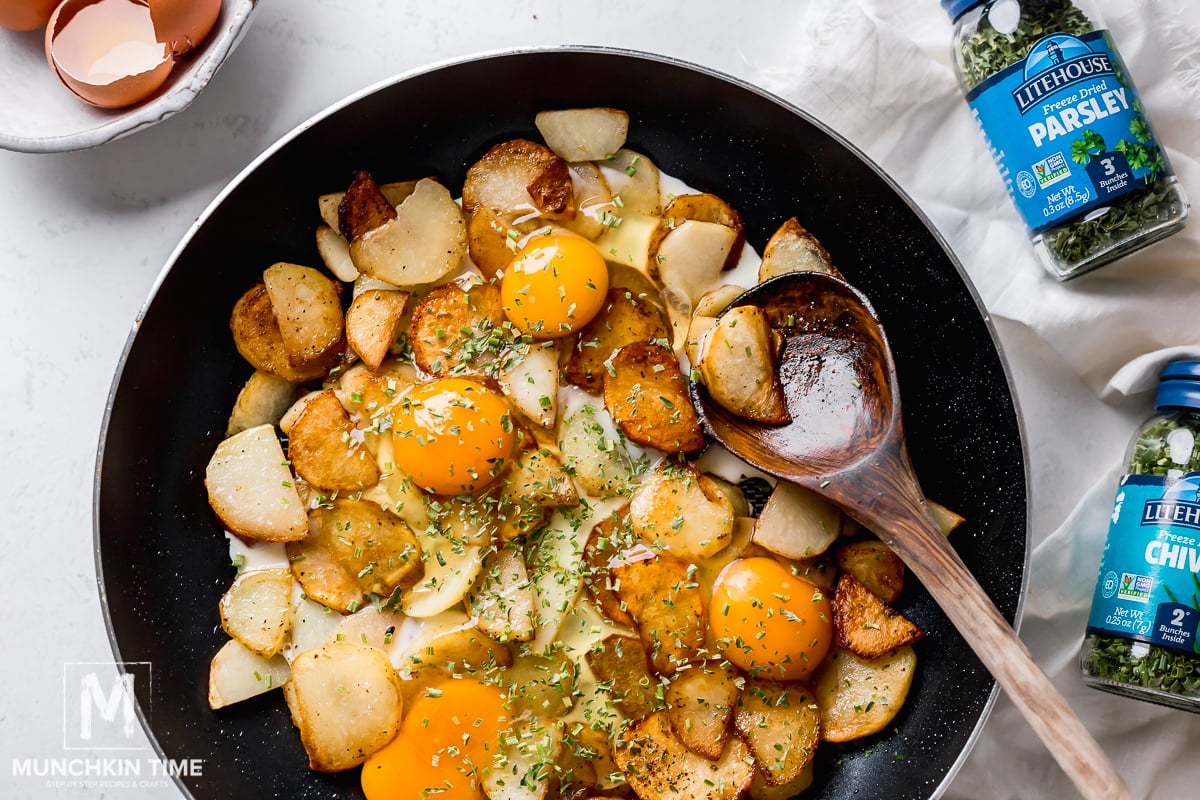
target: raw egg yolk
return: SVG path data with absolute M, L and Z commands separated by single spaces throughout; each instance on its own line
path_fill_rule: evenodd
M 535 235 L 518 252 L 505 272 L 501 282 L 503 309 L 508 319 L 522 331 L 538 339 L 554 339 L 574 333 L 595 317 L 604 303 L 609 284 L 607 267 L 603 259 L 591 244 L 584 239 L 554 235 Z
M 510 727 L 505 695 L 496 687 L 469 679 L 447 679 L 434 684 L 408 708 L 395 739 L 365 761 L 360 779 L 367 800 L 479 800 L 485 797 L 479 778 L 491 769 L 501 746 L 501 735 Z
M 819 666 L 830 648 L 833 632 L 831 604 L 825 592 L 805 579 L 795 576 L 783 565 L 772 558 L 755 557 L 733 561 L 716 578 L 710 610 L 710 627 L 718 647 L 731 662 L 754 675 L 785 680 L 801 680 Z
M 472 492 L 487 485 L 498 475 L 513 452 L 517 439 L 509 406 L 501 395 L 477 382 L 460 378 L 445 378 L 418 385 L 400 398 L 393 413 L 394 456 L 398 467 L 411 476 L 416 484 L 432 493 L 446 495 Z

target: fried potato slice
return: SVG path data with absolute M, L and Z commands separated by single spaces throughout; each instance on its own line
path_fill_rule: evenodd
M 667 687 L 665 695 L 670 722 L 676 735 L 689 750 L 711 760 L 720 758 L 729 734 L 729 723 L 739 695 L 736 671 L 726 660 L 706 662 L 690 669 L 680 671 Z
M 713 761 L 689 751 L 673 732 L 666 712 L 660 711 L 630 725 L 618 739 L 614 753 L 615 761 L 641 800 L 736 800 L 747 791 L 753 779 L 754 771 L 747 746 L 739 737 L 729 737 L 719 760 Z
M 472 616 L 477 619 L 480 630 L 496 641 L 503 643 L 512 641 L 527 642 L 533 639 L 535 631 L 535 610 L 536 598 L 521 547 L 509 545 L 491 554 L 484 560 L 482 572 L 469 593 Z
M 834 266 L 828 253 L 818 240 L 793 217 L 783 223 L 767 243 L 759 269 L 758 279 L 760 283 L 779 275 L 795 272 L 818 272 L 842 278 L 842 274 Z
M 592 527 L 584 548 L 584 559 L 588 569 L 589 578 L 584 585 L 593 604 L 605 618 L 617 625 L 632 628 L 636 625 L 615 590 L 614 580 L 611 574 L 610 563 L 615 561 L 619 562 L 623 553 L 636 542 L 637 538 L 630 523 L 627 505 L 600 520 Z
M 664 462 L 642 480 L 634 491 L 630 503 L 630 515 L 633 532 L 655 547 L 682 559 L 693 561 L 713 556 L 727 546 L 731 539 L 735 515 L 732 501 L 716 482 L 690 465 L 684 466 L 671 462 Z
M 815 687 L 815 695 L 821 718 L 821 739 L 828 742 L 844 742 L 874 734 L 884 729 L 899 713 L 910 689 L 918 660 L 911 646 L 905 646 L 876 659 L 864 659 L 845 649 L 837 649 L 823 666 Z
M 571 220 L 562 220 L 562 224 L 570 230 L 590 240 L 596 240 L 607 228 L 608 215 L 615 213 L 617 209 L 612 203 L 612 195 L 598 166 L 591 162 L 577 162 L 568 165 L 573 186 L 576 213 Z
M 783 424 L 791 421 L 779 376 L 776 370 L 776 355 L 772 333 L 762 310 L 754 306 L 740 306 L 727 311 L 702 337 L 699 348 L 699 360 L 696 366 L 700 377 L 713 399 L 731 412 L 755 421 L 771 424 Z
M 838 567 L 855 578 L 885 603 L 893 603 L 903 590 L 905 570 L 902 560 L 883 542 L 875 540 L 862 540 L 839 547 L 835 555 Z
M 777 786 L 789 783 L 797 779 L 814 758 L 820 736 L 820 715 L 812 693 L 802 684 L 794 682 L 777 683 L 760 679 L 748 679 L 739 698 L 734 716 L 734 725 L 751 750 L 758 768 L 768 785 Z
M 337 229 L 346 240 L 350 242 L 396 218 L 396 211 L 393 205 L 382 192 L 370 173 L 364 170 L 357 170 L 348 189 L 339 200 Z
M 665 707 L 658 694 L 659 680 L 650 672 L 647 650 L 639 639 L 619 634 L 611 634 L 584 653 L 585 660 L 598 680 L 612 685 L 608 690 L 609 697 L 627 719 L 638 719 Z
M 651 275 L 681 294 L 689 307 L 693 307 L 705 290 L 717 281 L 728 260 L 737 236 L 735 229 L 717 223 L 683 219 L 675 221 L 659 244 L 654 258 L 650 262 Z
M 614 210 L 601 209 L 595 212 L 604 229 L 594 245 L 603 258 L 609 263 L 611 269 L 615 265 L 635 270 L 651 280 L 654 256 L 662 239 L 668 232 L 659 216 L 635 213 L 627 207 L 621 208 L 619 214 Z
M 555 154 L 569 162 L 597 161 L 617 152 L 624 144 L 628 133 L 629 117 L 627 112 L 611 108 L 597 107 L 540 111 L 535 118 L 535 124 L 549 147 Z
M 618 437 L 615 425 L 606 411 L 589 404 L 584 404 L 567 416 L 561 424 L 559 434 L 559 450 L 565 466 L 572 474 L 581 489 L 587 493 L 601 497 L 615 497 L 627 492 L 634 476 L 632 462 L 625 448 L 616 446 Z
M 563 749 L 563 723 L 559 720 L 550 720 L 534 717 L 517 723 L 503 740 L 498 760 L 491 769 L 483 772 L 480 783 L 488 800 L 546 800 L 553 783 L 558 784 L 554 766 Z
M 612 567 L 612 573 L 617 585 L 616 593 L 634 620 L 640 637 L 649 654 L 652 667 L 659 675 L 670 675 L 687 665 L 701 660 L 705 644 L 704 607 L 698 584 L 694 581 L 688 561 L 669 555 L 647 556 L 650 552 L 647 547 L 637 558 Z
M 350 254 L 348 242 L 334 229 L 325 224 L 317 228 L 315 236 L 317 249 L 323 263 L 335 277 L 344 282 L 353 282 L 359 277 L 359 273 L 353 262 Z
M 562 649 L 551 648 L 546 651 L 519 653 L 503 674 L 501 686 L 519 712 L 527 711 L 532 714 L 551 717 L 566 713 L 574 702 L 573 695 L 578 677 L 578 669 L 575 661 Z
M 574 214 L 572 185 L 567 163 L 543 145 L 524 139 L 517 139 L 495 145 L 468 169 L 463 188 L 463 208 L 469 215 L 481 207 L 487 207 L 504 216 L 536 211 L 548 216 L 568 218 Z
M 284 348 L 292 365 L 297 368 L 314 363 L 321 363 L 328 367 L 337 359 L 344 344 L 344 318 L 341 303 L 341 285 L 312 268 L 283 262 L 279 262 L 266 269 L 263 276 L 279 328 Z
M 375 648 L 344 642 L 329 644 L 302 654 L 291 664 L 294 706 L 301 738 L 313 770 L 325 772 L 343 771 L 358 765 L 393 738 L 399 727 L 403 705 L 398 676 L 384 655 Z
M 318 199 L 319 212 L 325 224 L 341 236 L 339 220 L 339 207 L 346 192 L 334 192 L 321 195 Z M 378 189 L 393 207 L 400 205 L 414 190 L 418 180 L 413 180 L 378 184 Z
M 279 651 L 286 639 L 291 624 L 293 579 L 290 569 L 261 570 L 240 574 L 220 600 L 219 609 L 222 626 L 226 633 L 259 656 L 269 658 Z
M 364 364 L 358 364 L 345 371 L 334 388 L 334 392 L 354 423 L 361 427 L 382 416 L 397 402 L 402 394 L 417 382 L 417 373 L 410 362 L 394 358 L 384 360 L 375 371 Z
M 960 525 L 965 522 L 965 518 L 948 508 L 936 502 L 926 499 L 926 503 L 930 512 L 941 531 L 947 536 Z
M 339 622 L 321 644 L 328 642 L 350 642 L 376 648 L 388 655 L 397 631 L 405 618 L 395 610 L 394 606 L 369 604 L 348 615 L 334 615 Z
M 245 359 L 258 370 L 294 383 L 304 383 L 324 375 L 331 365 L 321 362 L 313 362 L 296 367 L 291 363 L 271 301 L 266 285 L 260 282 L 243 294 L 235 304 L 231 316 L 230 325 L 236 348 Z
M 446 188 L 432 179 L 421 179 L 412 192 L 395 210 L 396 217 L 366 231 L 350 242 L 350 251 L 356 267 L 366 276 L 386 282 L 397 289 L 431 283 L 449 274 L 461 266 L 467 251 L 466 223 L 462 211 Z
M 772 786 L 768 784 L 762 771 L 756 770 L 753 781 L 746 796 L 752 800 L 792 800 L 810 788 L 814 780 L 815 772 L 815 761 L 811 761 L 797 777 L 790 782 L 777 786 Z
M 843 573 L 839 578 L 835 591 L 833 605 L 835 626 L 840 644 L 844 648 L 866 659 L 878 658 L 893 650 L 922 639 L 925 634 L 923 630 L 877 597 L 851 574 Z
M 378 368 L 394 343 L 403 320 L 410 293 L 397 290 L 368 289 L 355 297 L 345 317 L 347 343 L 373 371 Z
M 675 225 L 684 220 L 691 220 L 718 224 L 732 229 L 735 234 L 722 268 L 727 270 L 735 267 L 739 261 L 745 240 L 744 225 L 740 215 L 722 199 L 710 193 L 675 195 L 663 211 L 664 218 L 669 221 L 674 220 Z
M 208 698 L 210 708 L 215 710 L 250 698 L 284 685 L 291 678 L 291 670 L 286 660 L 278 655 L 269 658 L 256 654 L 233 638 L 219 650 L 210 663 Z
M 706 316 L 717 317 L 738 297 L 746 291 L 743 287 L 733 284 L 723 284 L 701 295 L 695 304 L 693 312 L 696 316 Z
M 662 217 L 660 185 L 660 173 L 656 165 L 645 155 L 626 148 L 621 148 L 599 163 L 602 174 L 612 194 L 621 198 L 620 216 L 625 217 L 630 214 L 640 214 L 655 217 Z
M 487 636 L 461 611 L 455 609 L 424 620 L 407 620 L 401 624 L 394 641 L 391 657 L 401 679 L 401 690 L 406 703 L 410 703 L 423 694 L 426 687 L 450 677 L 498 675 L 513 664 L 512 654 L 508 648 Z
M 307 402 L 289 432 L 288 455 L 297 474 L 313 486 L 329 490 L 356 491 L 375 485 L 379 479 L 379 469 L 374 459 L 354 436 L 355 429 L 346 411 L 332 390 L 324 390 Z
M 468 251 L 472 262 L 478 267 L 486 279 L 490 280 L 509 266 L 517 249 L 516 241 L 519 234 L 516 228 L 510 226 L 500 214 L 486 206 L 478 206 L 467 218 Z
M 842 528 L 843 514 L 834 504 L 811 490 L 786 481 L 780 481 L 773 490 L 755 523 L 754 542 L 772 552 L 785 558 L 796 560 L 813 558 L 822 554 L 836 541 Z
M 303 539 L 307 534 L 307 518 L 290 470 L 286 466 L 282 448 L 272 425 L 261 425 L 231 436 L 218 445 L 206 469 L 205 484 L 210 505 L 224 526 L 232 532 L 253 540 L 273 542 Z
M 227 425 L 226 436 L 231 436 L 242 431 L 265 424 L 276 425 L 296 399 L 296 387 L 284 379 L 255 370 L 239 393 Z
M 662 344 L 639 343 L 626 344 L 612 356 L 604 381 L 604 402 L 615 422 L 630 441 L 674 454 L 694 452 L 704 448 L 706 440 L 677 360 L 671 350 Z
M 462 603 L 472 585 L 482 570 L 484 554 L 495 538 L 498 524 L 491 511 L 493 504 L 484 497 L 456 497 L 438 502 L 437 525 L 417 526 L 417 533 L 425 569 L 422 579 L 401 597 L 401 608 L 407 615 L 415 617 L 431 617 Z
M 620 348 L 633 343 L 667 342 L 668 332 L 662 309 L 648 297 L 639 297 L 628 289 L 610 288 L 599 313 L 581 329 L 575 341 L 565 372 L 568 381 L 595 395 L 602 391 L 606 372 L 606 363 Z
M 515 363 L 509 363 L 510 359 L 504 359 L 498 378 L 506 395 L 523 415 L 544 429 L 552 429 L 557 418 L 558 408 L 559 351 L 556 339 L 530 346 L 530 350 Z
M 309 597 L 337 611 L 353 613 L 362 603 L 363 597 L 372 594 L 387 598 L 395 592 L 412 586 L 424 576 L 424 566 L 417 537 L 403 521 L 370 502 L 338 499 L 313 509 L 309 514 L 309 534 L 306 539 L 288 544 L 287 550 L 292 571 Z
M 505 321 L 499 284 L 474 282 L 468 284 L 448 283 L 434 289 L 419 300 L 414 309 L 409 331 L 414 361 L 420 369 L 434 375 L 480 374 L 481 369 L 495 360 L 496 352 L 487 345 L 488 339 Z

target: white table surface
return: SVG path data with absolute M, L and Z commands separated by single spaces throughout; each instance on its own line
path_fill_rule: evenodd
M 112 375 L 136 314 L 174 245 L 224 184 L 269 143 L 326 105 L 380 79 L 431 62 L 491 49 L 563 43 L 611 45 L 657 52 L 700 63 L 751 80 L 773 65 L 785 63 L 802 0 L 757 0 L 741 3 L 700 0 L 685 4 L 624 0 L 588 4 L 538 0 L 403 2 L 396 0 L 264 0 L 245 41 L 193 106 L 161 125 L 91 151 L 47 157 L 0 152 L 0 321 L 2 444 L 0 479 L 8 522 L 0 527 L 0 606 L 6 652 L 0 665 L 0 798 L 177 798 L 173 784 L 103 790 L 48 786 L 45 780 L 14 775 L 14 760 L 95 756 L 62 750 L 63 664 L 112 661 L 97 592 L 92 547 L 92 486 L 96 445 Z M 1077 399 L 1096 402 L 1076 379 L 1043 367 L 1046 360 L 1023 355 L 1043 349 L 1023 328 L 1002 329 L 1018 390 L 1049 382 L 1063 412 Z M 1033 524 L 1056 527 L 1107 459 L 1120 458 L 1110 443 L 1079 479 L 1063 478 L 1064 493 L 1034 491 Z M 947 797 L 968 797 L 955 787 L 989 785 L 981 776 L 1003 767 L 1003 746 L 977 749 Z M 1104 442 L 1122 441 L 1142 409 L 1103 409 Z M 1042 452 L 1031 446 L 1034 474 L 1070 470 L 1072 454 Z M 1044 795 L 1018 775 L 1004 797 L 1036 798 Z M 1071 698 L 1080 705 L 1112 702 L 1097 693 L 1081 692 Z M 1033 439 L 1050 418 L 1027 420 Z M 949 22 L 938 34 L 949 41 Z M 1200 767 L 1184 767 L 1200 780 Z

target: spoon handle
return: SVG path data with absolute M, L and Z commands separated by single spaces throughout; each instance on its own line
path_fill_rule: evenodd
M 987 668 L 1003 688 L 1084 798 L 1091 800 L 1129 800 L 1132 795 L 1102 749 L 1035 661 L 925 510 L 920 500 L 905 504 L 906 517 L 893 517 L 885 523 L 891 536 L 889 544 L 916 575 Z

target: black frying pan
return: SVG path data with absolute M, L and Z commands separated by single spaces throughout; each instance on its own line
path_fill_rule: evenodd
M 665 171 L 724 198 L 742 213 L 750 243 L 760 248 L 782 220 L 794 215 L 822 241 L 848 279 L 872 298 L 895 349 L 912 458 L 927 494 L 968 517 L 952 540 L 1006 617 L 1015 618 L 1023 596 L 1026 559 L 1026 482 L 1018 418 L 992 331 L 952 255 L 908 199 L 864 157 L 816 121 L 761 91 L 708 71 L 651 56 L 597 49 L 559 49 L 491 56 L 417 73 L 375 89 L 305 125 L 245 171 L 203 217 L 162 276 L 135 329 L 117 376 L 101 441 L 95 503 L 95 536 L 101 591 L 117 660 L 152 662 L 153 689 L 139 683 L 141 713 L 163 757 L 204 759 L 203 775 L 182 780 L 182 789 L 198 799 L 359 797 L 357 771 L 335 776 L 311 773 L 281 697 L 274 692 L 214 714 L 206 703 L 207 663 L 223 641 L 216 604 L 234 575 L 220 527 L 207 505 L 202 478 L 238 390 L 252 369 L 235 352 L 227 322 L 234 300 L 274 261 L 320 264 L 314 243 L 318 194 L 345 188 L 354 169 L 367 168 L 383 181 L 434 174 L 457 190 L 469 165 L 494 143 L 519 136 L 536 137 L 533 114 L 544 108 L 603 105 L 626 109 L 631 115 L 629 146 L 648 155 Z M 937 796 L 968 750 L 993 698 L 993 682 L 927 595 L 914 583 L 901 599 L 901 609 L 930 633 L 918 649 L 921 667 L 904 711 L 883 734 L 846 746 L 821 746 L 812 798 L 916 800 Z

